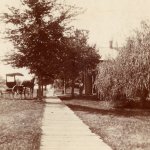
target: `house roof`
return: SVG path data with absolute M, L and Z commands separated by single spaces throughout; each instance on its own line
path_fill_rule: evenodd
M 16 72 L 18 73 L 14 73 L 6 74 L 6 76 L 12 76 L 10 77 L 17 76 L 23 76 L 23 74 Z
M 118 51 L 116 49 L 108 47 L 101 47 L 99 53 L 101 57 L 101 60 L 105 60 L 114 59 L 118 56 Z

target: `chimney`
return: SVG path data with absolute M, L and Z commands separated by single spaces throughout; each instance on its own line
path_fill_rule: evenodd
M 109 48 L 112 49 L 113 49 L 113 41 L 111 41 L 113 40 L 109 41 Z

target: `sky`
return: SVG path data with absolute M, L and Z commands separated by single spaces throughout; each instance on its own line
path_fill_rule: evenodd
M 94 42 L 100 47 L 107 46 L 109 42 L 109 40 L 112 40 L 120 45 L 124 42 L 127 36 L 136 28 L 140 25 L 141 20 L 149 19 L 150 17 L 150 1 L 148 0 L 97 0 L 68 0 L 75 3 L 86 9 L 86 12 L 80 16 L 76 23 L 78 27 L 85 28 L 89 30 L 90 32 L 90 41 Z
M 143 20 L 150 19 L 150 0 L 66 0 L 67 3 L 73 5 L 77 5 L 75 6 L 82 7 L 84 11 L 85 10 L 83 14 L 80 14 L 72 24 L 76 27 L 80 29 L 84 29 L 89 30 L 89 42 L 92 44 L 96 44 L 98 48 L 104 47 L 108 47 L 110 42 L 108 41 L 113 40 L 115 46 L 116 42 L 120 47 L 125 41 L 126 37 L 130 35 L 134 29 L 139 27 L 141 21 Z M 0 9 L 0 13 L 3 12 L 7 12 L 7 8 L 6 10 L 7 5 L 12 6 L 16 6 L 20 8 L 22 7 L 19 4 L 19 0 L 1 0 Z M 9 43 L 4 43 L 3 40 L 0 40 L 0 45 L 1 49 L 0 52 L 0 56 L 2 56 L 7 53 L 11 50 L 11 44 Z M 2 71 L 1 71 L 0 75 L 5 73 L 15 71 L 10 67 L 6 66 L 4 67 L 1 62 L 0 66 L 0 70 L 4 70 Z M 0 23 L 0 25 L 1 29 L 6 27 Z M 24 73 L 28 74 L 27 73 L 26 70 Z

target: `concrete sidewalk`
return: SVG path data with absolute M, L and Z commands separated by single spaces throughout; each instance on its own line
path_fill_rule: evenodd
M 66 105 L 64 105 L 60 99 L 56 98 L 48 98 L 46 101 L 46 105 L 44 114 L 43 119 L 42 133 L 43 132 L 41 139 L 41 145 L 40 150 L 111 150 L 111 148 L 107 145 L 96 135 L 90 131 L 89 127 L 82 122 L 74 113 L 73 111 L 69 109 Z

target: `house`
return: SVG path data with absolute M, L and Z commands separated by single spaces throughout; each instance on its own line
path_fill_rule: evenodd
M 100 51 L 101 59 L 102 61 L 106 61 L 110 59 L 115 59 L 118 55 L 118 47 L 114 47 L 113 45 L 113 41 L 109 41 L 109 46 L 107 47 L 101 47 L 99 53 Z
M 84 74 L 84 83 L 85 95 L 91 95 L 96 93 L 96 88 L 95 90 L 94 84 L 97 72 L 96 74 L 96 70 L 86 70 Z M 118 55 L 118 47 L 113 47 L 113 41 L 109 41 L 109 46 L 107 47 L 101 47 L 99 53 L 101 57 L 101 62 L 106 61 L 111 59 L 115 59 Z

